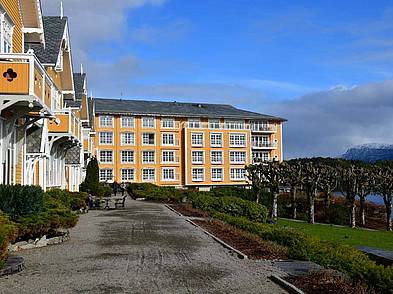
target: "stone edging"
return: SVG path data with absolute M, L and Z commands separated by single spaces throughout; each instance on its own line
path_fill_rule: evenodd
M 0 277 L 3 276 L 12 274 L 20 272 L 25 268 L 24 263 L 25 262 L 23 257 L 19 256 L 11 255 L 9 255 L 6 263 L 4 268 L 0 269 Z
M 289 292 L 295 294 L 305 294 L 305 292 L 304 292 L 292 284 L 288 282 L 280 277 L 276 275 L 273 275 L 269 277 L 272 281 L 276 283 Z
M 184 215 L 183 215 L 171 207 L 167 204 L 164 204 L 164 206 L 168 208 L 170 210 L 175 213 L 179 216 L 184 217 Z
M 68 230 L 66 231 L 65 231 L 63 236 L 59 236 L 50 238 L 48 239 L 45 234 L 41 239 L 40 239 L 25 241 L 24 241 L 9 245 L 8 250 L 11 252 L 19 252 L 17 251 L 32 249 L 45 247 L 49 245 L 53 245 L 62 243 L 67 241 L 70 240 L 70 235 Z

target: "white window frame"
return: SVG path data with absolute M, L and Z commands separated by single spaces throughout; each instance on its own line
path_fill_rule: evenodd
M 3 53 L 12 53 L 13 51 L 13 36 L 15 25 L 10 18 L 6 13 L 0 10 L 0 52 Z M 8 48 L 5 47 L 5 44 L 7 44 Z M 8 36 L 8 38 L 5 37 Z
M 145 164 L 155 164 L 156 162 L 156 151 L 154 150 L 143 150 L 141 155 L 142 157 L 142 163 Z M 153 161 L 151 161 L 151 153 L 153 153 Z
M 161 145 L 164 146 L 175 146 L 176 140 L 175 133 L 162 133 L 161 136 Z M 173 142 L 171 143 L 167 143 L 163 141 L 165 141 L 164 138 L 166 136 L 172 136 L 172 140 Z
M 155 128 L 155 124 L 156 120 L 154 117 L 142 117 L 142 128 L 146 129 Z M 152 121 L 152 125 L 151 123 Z
M 135 133 L 133 132 L 121 132 L 120 137 L 121 135 L 121 145 L 124 146 L 135 146 Z M 132 139 L 129 143 L 126 139 L 127 139 L 126 136 L 128 135 L 132 135 Z
M 114 119 L 113 115 L 100 115 L 99 118 L 99 127 L 102 128 L 113 128 L 114 123 Z M 110 123 L 108 124 L 107 124 L 109 121 L 110 119 Z
M 225 129 L 238 130 L 242 130 L 246 129 L 245 121 L 243 120 L 225 120 Z
M 220 119 L 210 119 L 208 120 L 209 128 L 210 129 L 220 129 Z
M 205 160 L 205 152 L 200 150 L 192 150 L 191 153 L 191 158 L 192 164 L 204 164 Z M 194 158 L 201 158 L 201 160 L 194 160 Z M 198 156 L 194 156 L 194 152 L 195 154 L 199 154 Z
M 113 169 L 111 168 L 103 168 L 99 169 L 99 178 L 100 182 L 112 182 L 114 179 Z M 110 172 L 111 174 L 111 175 L 110 179 L 107 178 L 108 174 L 106 174 L 104 179 L 102 178 L 102 174 L 105 170 L 105 172 Z
M 114 133 L 111 131 L 100 131 L 99 134 L 99 144 L 102 145 L 113 145 L 114 139 Z M 111 140 L 110 144 L 109 142 L 103 142 L 102 139 L 104 134 L 111 134 Z M 110 137 L 105 138 L 107 139 Z
M 100 164 L 113 164 L 114 158 L 114 154 L 113 150 L 109 150 L 101 149 L 99 151 L 99 160 Z M 109 158 L 112 160 L 108 161 L 104 160 L 105 157 L 105 159 Z M 104 156 L 103 157 L 102 153 L 109 153 Z M 107 155 L 110 153 L 110 156 Z
M 142 133 L 142 145 L 145 146 L 155 146 L 156 144 L 156 134 L 151 132 L 144 132 L 146 133 Z M 147 143 L 145 143 L 144 139 L 144 135 L 152 135 L 154 136 L 154 140 L 153 144 Z
M 161 157 L 161 163 L 176 163 L 176 151 L 172 150 L 162 150 Z M 165 156 L 163 155 L 166 153 L 170 154 L 169 153 L 173 154 L 173 161 L 165 160 Z
M 166 167 L 161 169 L 161 180 L 164 181 L 176 181 L 176 168 L 171 168 L 173 167 L 169 168 Z M 173 178 L 165 178 L 165 173 L 166 171 L 170 171 L 173 172 Z
M 197 167 L 199 168 L 192 168 L 191 173 L 191 177 L 193 182 L 204 182 L 205 180 L 205 168 Z M 201 171 L 202 171 L 202 177 L 194 177 L 194 171 L 198 171 L 196 170 Z
M 131 116 L 121 116 L 121 128 L 133 128 L 131 129 L 135 128 L 135 117 Z
M 135 162 L 135 151 L 133 150 L 121 150 L 120 153 L 120 159 L 122 164 L 134 164 Z M 123 154 L 127 154 L 125 153 L 132 153 L 132 161 L 127 161 L 129 160 L 125 161 L 123 159 Z M 128 159 L 130 156 L 129 155 L 125 155 L 126 158 Z
M 156 179 L 156 169 L 154 168 L 143 168 L 142 171 L 142 179 L 143 181 L 154 182 Z M 147 172 L 149 172 L 153 171 L 153 176 L 154 174 L 153 178 L 149 177 L 152 175 L 149 173 L 148 173 L 146 179 L 145 176 L 145 171 Z
M 191 128 L 197 129 L 201 128 L 201 120 L 197 118 L 189 118 L 188 121 L 188 127 Z
M 253 153 L 252 151 L 253 162 L 265 162 L 270 161 L 270 152 L 264 151 L 254 151 Z M 261 154 L 263 156 L 258 156 L 257 154 Z
M 121 181 L 124 182 L 131 182 L 135 181 L 135 169 L 133 168 L 122 168 L 121 171 Z M 131 175 L 127 173 L 129 172 L 132 171 L 132 178 L 128 178 L 128 176 Z M 124 177 L 124 173 L 122 172 L 126 172 L 126 178 Z
M 233 181 L 245 181 L 246 179 L 246 170 L 243 168 L 230 168 L 230 180 Z M 238 173 L 237 175 L 237 172 L 241 171 L 242 171 L 243 174 L 244 172 L 244 177 L 242 178 L 237 177 Z M 236 177 L 233 177 L 234 174 Z
M 229 153 L 230 163 L 233 164 L 246 164 L 247 160 L 247 152 L 245 151 L 232 151 L 232 149 Z M 243 153 L 244 155 L 244 160 L 239 160 L 243 158 Z M 241 156 L 239 155 L 242 154 Z
M 166 129 L 174 129 L 176 124 L 175 119 L 173 118 L 161 118 L 161 128 Z
M 196 147 L 203 147 L 204 145 L 204 133 L 202 132 L 191 132 L 191 146 Z M 201 143 L 195 143 L 193 138 L 194 134 L 196 136 L 200 136 L 201 134 L 201 138 L 200 138 Z
M 211 150 L 210 153 L 210 160 L 211 164 L 223 164 L 224 162 L 224 152 L 221 150 Z M 215 154 L 216 153 L 220 153 L 221 155 L 221 161 L 214 161 L 213 154 Z
M 214 182 L 220 182 L 224 181 L 224 169 L 221 167 L 213 167 L 215 168 L 211 168 L 211 181 Z M 213 177 L 213 171 L 218 171 L 216 170 L 221 170 L 221 178 L 219 178 Z
M 243 133 L 230 133 L 229 135 L 229 139 L 230 147 L 247 147 L 247 135 Z M 235 144 L 238 142 L 240 143 L 242 141 L 245 143 L 243 144 Z M 244 137 L 244 140 L 240 140 L 241 137 Z M 238 138 L 238 139 L 236 138 L 237 136 Z
M 222 147 L 223 145 L 223 133 L 216 133 L 212 132 L 214 133 L 210 133 L 210 146 L 213 147 Z M 213 139 L 211 139 L 215 136 L 220 136 L 220 144 L 213 144 Z M 214 141 L 216 141 L 215 139 Z

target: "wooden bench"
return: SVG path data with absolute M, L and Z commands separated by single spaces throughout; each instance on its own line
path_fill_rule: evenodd
M 118 199 L 115 200 L 115 208 L 121 207 L 124 208 L 125 206 L 125 201 L 127 196 L 123 196 L 122 198 Z

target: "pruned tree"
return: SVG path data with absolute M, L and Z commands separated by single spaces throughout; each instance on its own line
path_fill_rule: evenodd
M 323 193 L 324 199 L 324 213 L 326 220 L 328 216 L 328 211 L 331 200 L 331 193 L 337 189 L 338 183 L 338 173 L 337 168 L 327 165 L 322 165 L 320 169 L 321 175 L 319 186 L 320 191 Z
M 384 162 L 381 166 L 377 166 L 374 168 L 375 174 L 374 172 L 375 178 L 375 192 L 382 196 L 386 210 L 386 228 L 388 231 L 392 231 L 392 205 L 393 183 L 393 168 L 392 163 Z
M 314 205 L 315 199 L 317 195 L 322 175 L 321 170 L 321 164 L 316 164 L 312 162 L 308 162 L 302 166 L 304 176 L 303 185 L 305 192 L 307 196 L 308 208 L 308 222 L 314 225 L 315 221 L 315 212 Z
M 361 226 L 362 224 L 363 228 L 366 224 L 366 197 L 370 194 L 371 194 L 374 188 L 375 184 L 375 176 L 374 171 L 371 167 L 370 165 L 364 165 L 358 168 L 358 194 L 360 201 Z
M 339 172 L 340 178 L 340 189 L 343 194 L 349 202 L 351 209 L 350 220 L 350 224 L 352 228 L 356 227 L 356 196 L 358 193 L 358 176 L 359 172 L 355 164 L 349 164 L 351 165 L 341 167 Z
M 283 165 L 283 175 L 285 184 L 290 188 L 291 199 L 292 215 L 293 219 L 297 219 L 297 193 L 302 187 L 304 179 L 304 176 L 302 166 L 300 162 L 298 161 L 294 161 L 296 162 L 288 162 Z

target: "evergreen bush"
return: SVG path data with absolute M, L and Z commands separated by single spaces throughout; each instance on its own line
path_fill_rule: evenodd
M 0 210 L 6 213 L 12 218 L 22 216 L 26 216 L 41 212 L 43 208 L 43 192 L 41 188 L 37 186 L 8 185 L 0 185 Z

